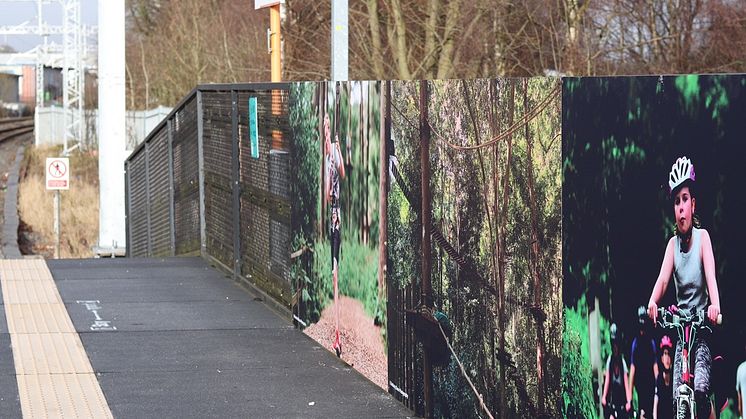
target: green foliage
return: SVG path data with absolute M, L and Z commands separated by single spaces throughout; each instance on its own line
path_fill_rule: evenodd
M 320 159 L 320 142 L 318 138 L 318 119 L 312 104 L 314 95 L 315 83 L 296 83 L 291 85 L 289 113 L 289 122 L 292 135 L 292 154 L 293 180 L 291 184 L 291 194 L 294 198 L 291 211 L 292 228 L 293 236 L 291 242 L 291 251 L 312 247 L 315 240 L 315 227 L 318 221 L 320 209 L 318 200 Z M 311 268 L 315 254 L 310 250 L 293 260 L 291 267 L 291 278 L 294 288 L 301 291 L 300 299 L 305 303 L 304 309 L 312 319 L 318 319 L 322 308 L 314 299 L 309 297 L 317 292 L 315 284 L 311 277 Z
M 738 413 L 737 400 L 733 399 L 728 399 L 728 408 L 721 412 L 719 418 L 722 419 L 738 419 L 739 417 Z
M 699 98 L 700 89 L 699 82 L 699 76 L 694 74 L 690 75 L 685 75 L 676 77 L 675 82 L 675 86 L 680 92 L 687 107 L 690 109 L 694 107 L 696 102 Z
M 573 418 L 592 418 L 597 416 L 593 397 L 592 374 L 590 366 L 588 322 L 578 310 L 571 308 L 565 308 L 565 325 L 563 342 L 562 385 L 562 395 L 563 399 L 562 412 L 564 417 Z

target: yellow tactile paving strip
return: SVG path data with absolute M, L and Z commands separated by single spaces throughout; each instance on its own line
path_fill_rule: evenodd
M 51 274 L 44 260 L 0 260 L 0 281 L 2 285 L 4 306 L 10 335 L 23 418 L 112 418 L 111 412 L 91 366 L 82 344 L 62 301 Z

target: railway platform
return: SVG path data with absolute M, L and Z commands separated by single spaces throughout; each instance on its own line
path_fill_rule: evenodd
M 84 417 L 143 418 L 386 417 L 409 417 L 412 412 L 295 328 L 284 314 L 198 257 L 177 257 L 161 259 L 134 258 L 118 259 L 63 260 L 21 259 L 0 261 L 1 298 L 0 303 L 0 410 L 3 418 Z

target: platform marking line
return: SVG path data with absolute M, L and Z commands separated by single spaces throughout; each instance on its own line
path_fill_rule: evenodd
M 0 282 L 2 287 L 4 304 L 10 337 L 22 413 L 24 418 L 109 418 L 113 417 L 78 334 L 75 330 L 52 276 L 44 260 L 0 260 Z

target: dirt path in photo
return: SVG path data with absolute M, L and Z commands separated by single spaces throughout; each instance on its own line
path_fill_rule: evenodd
M 375 325 L 373 319 L 366 315 L 361 301 L 345 296 L 340 296 L 340 337 L 342 345 L 341 359 L 357 370 L 370 380 L 385 390 L 388 388 L 387 383 L 387 357 L 381 332 L 381 327 Z M 335 321 L 334 302 L 323 310 L 319 322 L 311 325 L 303 331 L 323 346 L 331 352 L 335 334 Z

